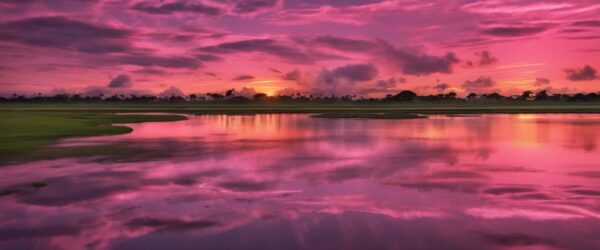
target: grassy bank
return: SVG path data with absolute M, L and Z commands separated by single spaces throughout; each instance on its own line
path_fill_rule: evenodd
M 109 114 L 70 112 L 41 112 L 29 111 L 25 112 L 7 111 L 0 111 L 0 164 L 10 161 L 20 159 L 27 157 L 27 153 L 33 150 L 53 143 L 59 139 L 71 137 L 121 134 L 131 132 L 131 128 L 124 126 L 117 126 L 111 124 L 115 123 L 129 123 L 163 121 L 173 121 L 186 119 L 184 116 L 174 115 L 121 115 Z

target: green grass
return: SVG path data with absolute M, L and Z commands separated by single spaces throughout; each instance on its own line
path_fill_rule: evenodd
M 122 115 L 90 113 L 40 112 L 28 112 L 2 111 L 0 114 L 0 163 L 27 157 L 27 153 L 51 144 L 62 138 L 87 136 L 110 135 L 128 133 L 133 130 L 125 126 L 114 126 L 113 123 L 131 123 L 161 121 L 174 121 L 186 119 L 184 116 L 174 115 Z

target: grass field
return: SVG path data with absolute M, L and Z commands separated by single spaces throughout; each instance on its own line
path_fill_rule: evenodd
M 231 115 L 240 114 L 301 113 L 313 114 L 318 118 L 407 119 L 422 118 L 432 114 L 443 115 L 492 114 L 539 113 L 600 113 L 600 103 L 552 103 L 518 102 L 504 102 L 466 103 L 467 102 L 368 104 L 351 103 L 345 104 L 270 104 L 266 103 L 228 104 L 178 103 L 135 104 L 123 103 L 79 104 L 26 104 L 10 103 L 0 104 L 0 164 L 29 157 L 40 158 L 50 158 L 65 154 L 88 155 L 108 150 L 104 148 L 70 149 L 74 152 L 55 152 L 48 150 L 31 154 L 35 149 L 52 144 L 59 139 L 71 137 L 105 135 L 127 133 L 132 130 L 125 126 L 113 126 L 114 123 L 125 123 L 180 120 L 186 117 L 178 115 L 131 114 L 117 116 L 116 113 L 144 113 L 209 114 Z
M 69 137 L 107 135 L 127 133 L 132 131 L 131 128 L 124 126 L 114 126 L 113 123 L 128 123 L 162 121 L 173 121 L 187 119 L 183 116 L 175 115 L 122 115 L 76 112 L 77 113 L 65 112 L 5 111 L 0 111 L 0 163 L 16 159 L 27 157 L 27 153 L 40 147 L 54 143 L 56 140 Z

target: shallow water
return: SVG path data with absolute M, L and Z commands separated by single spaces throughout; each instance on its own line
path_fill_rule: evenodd
M 0 249 L 420 249 L 495 249 L 499 248 L 556 249 L 595 249 L 600 245 L 600 115 L 485 115 L 477 117 L 436 117 L 414 120 L 315 119 L 304 115 L 257 115 L 253 116 L 200 116 L 178 122 L 131 124 L 133 134 L 65 140 L 59 147 L 118 145 L 145 151 L 142 156 L 120 157 L 94 157 L 34 162 L 0 168 L 0 190 L 21 190 L 16 193 L 0 196 Z M 33 181 L 45 181 L 48 186 L 37 189 L 30 186 Z

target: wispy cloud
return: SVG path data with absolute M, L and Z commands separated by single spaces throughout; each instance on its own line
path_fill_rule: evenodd
M 288 24 L 297 25 L 308 24 L 318 22 L 324 22 L 341 23 L 357 25 L 363 25 L 368 24 L 371 19 L 377 16 L 405 11 L 417 11 L 432 8 L 434 4 L 427 1 L 403 0 L 388 0 L 375 3 L 360 5 L 355 5 L 339 7 L 325 5 L 318 8 L 308 9 L 297 9 L 283 10 L 275 16 L 271 17 L 270 22 L 278 24 Z

